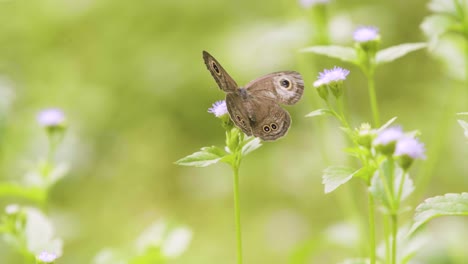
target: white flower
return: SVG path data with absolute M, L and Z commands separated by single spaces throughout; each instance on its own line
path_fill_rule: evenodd
M 48 127 L 52 127 L 61 126 L 65 124 L 66 119 L 64 114 L 60 109 L 52 108 L 51 109 L 47 109 L 40 112 L 37 117 L 38 123 L 43 126 Z
M 332 84 L 330 83 L 344 81 L 350 72 L 349 70 L 345 69 L 336 66 L 332 69 L 325 69 L 323 72 L 319 73 L 318 81 L 314 82 L 314 87 L 319 87 L 323 85 Z
M 354 31 L 353 37 L 356 42 L 366 42 L 378 39 L 379 37 L 378 30 L 379 32 L 378 28 L 371 26 L 362 26 L 360 27 Z
M 58 257 L 58 256 L 52 253 L 46 252 L 48 251 L 42 251 L 37 257 L 37 259 L 45 263 L 51 263 L 55 261 Z
M 220 117 L 228 113 L 228 112 L 225 100 L 221 100 L 214 103 L 211 108 L 208 109 L 209 114 L 210 113 L 213 113 L 216 117 Z

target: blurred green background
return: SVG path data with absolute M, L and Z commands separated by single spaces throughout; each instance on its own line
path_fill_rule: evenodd
M 365 217 L 364 187 L 357 181 L 325 196 L 321 182 L 321 173 L 328 165 L 344 165 L 348 161 L 342 150 L 346 144 L 337 122 L 324 118 L 304 118 L 305 114 L 321 106 L 312 85 L 319 71 L 335 65 L 348 68 L 351 72 L 346 83 L 347 106 L 354 126 L 371 121 L 365 77 L 356 67 L 332 59 L 298 52 L 299 48 L 315 45 L 314 11 L 302 8 L 297 1 L 240 0 L 234 1 L 106 0 L 44 0 L 40 1 L 0 0 L 0 109 L 1 113 L 0 168 L 2 181 L 15 180 L 27 171 L 28 166 L 46 152 L 46 137 L 35 121 L 37 111 L 49 107 L 61 107 L 68 116 L 69 130 L 56 158 L 71 165 L 70 173 L 54 187 L 49 201 L 48 212 L 56 225 L 58 235 L 65 240 L 64 254 L 57 263 L 88 263 L 101 248 L 126 246 L 147 226 L 155 220 L 164 219 L 189 226 L 195 234 L 187 253 L 170 263 L 235 263 L 235 249 L 231 173 L 228 166 L 222 164 L 205 168 L 179 167 L 172 163 L 204 146 L 224 144 L 224 133 L 219 120 L 206 111 L 214 101 L 224 98 L 202 61 L 202 49 L 211 52 L 240 85 L 261 75 L 278 70 L 298 70 L 306 80 L 305 97 L 295 106 L 287 107 L 294 120 L 287 137 L 272 143 L 268 142 L 247 157 L 241 167 L 241 200 L 245 263 L 289 263 L 291 256 L 302 256 L 302 263 L 335 263 L 345 258 L 363 256 L 365 248 L 356 247 L 354 232 L 345 223 L 357 213 Z M 432 175 L 428 185 L 409 204 L 413 207 L 427 197 L 445 193 L 466 191 L 468 184 L 467 143 L 456 121 L 455 112 L 468 111 L 468 89 L 464 83 L 463 57 L 456 55 L 463 43 L 455 37 L 435 50 L 419 51 L 378 69 L 376 82 L 381 115 L 385 121 L 396 115 L 405 130 L 420 130 L 427 147 L 441 143 L 434 169 L 424 169 L 426 161 L 418 162 L 412 172 L 415 182 L 424 170 Z M 352 31 L 359 25 L 374 25 L 380 28 L 383 47 L 409 42 L 427 41 L 418 25 L 429 13 L 423 0 L 373 1 L 335 1 L 328 5 L 330 43 L 352 46 Z M 435 255 L 440 261 L 433 263 L 453 263 L 468 256 L 459 242 L 468 235 L 467 219 L 439 219 L 429 226 L 429 234 L 438 237 L 420 253 L 422 258 Z M 0 246 L 0 263 L 14 263 L 15 254 L 1 241 Z M 448 131 L 444 138 L 436 138 L 436 132 L 441 126 Z M 447 106 L 454 110 L 449 119 L 441 117 Z M 411 219 L 411 211 L 403 216 Z

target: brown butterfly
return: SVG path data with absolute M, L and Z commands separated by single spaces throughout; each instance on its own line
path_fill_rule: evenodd
M 291 71 L 275 72 L 256 79 L 250 82 L 244 87 L 239 87 L 236 83 L 212 55 L 203 50 L 203 57 L 205 64 L 219 86 L 226 94 L 226 104 L 231 120 L 248 136 L 252 135 L 266 141 L 270 141 L 278 139 L 286 134 L 291 123 L 291 119 L 289 113 L 285 110 L 278 104 L 283 104 L 292 105 L 298 102 L 302 96 L 304 88 L 304 82 L 301 75 L 297 72 Z

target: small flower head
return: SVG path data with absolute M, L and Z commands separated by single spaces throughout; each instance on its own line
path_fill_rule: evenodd
M 425 149 L 424 144 L 418 141 L 417 139 L 409 137 L 404 137 L 397 142 L 395 153 L 395 156 L 400 156 L 407 155 L 412 158 L 415 159 L 425 159 Z
M 208 109 L 208 112 L 213 114 L 217 117 L 220 117 L 227 114 L 228 112 L 225 100 L 221 100 L 214 103 L 211 108 Z
M 319 75 L 318 79 L 314 84 L 315 87 L 319 86 L 317 85 L 328 84 L 335 82 L 344 81 L 349 73 L 349 70 L 347 70 L 336 66 L 332 69 L 325 69 L 323 72 L 319 73 Z
M 37 256 L 37 258 L 40 262 L 41 263 L 52 263 L 59 257 L 55 254 L 44 251 Z
M 403 131 L 401 127 L 395 126 L 397 127 L 391 127 L 384 130 L 380 132 L 375 140 L 373 141 L 373 145 L 380 151 L 384 154 L 389 155 L 393 155 L 393 154 L 395 150 L 396 143 L 399 139 L 403 137 Z
M 357 143 L 362 146 L 367 148 L 370 149 L 372 144 L 372 140 L 373 140 L 375 136 L 375 132 L 368 123 L 363 123 L 357 130 Z
M 425 159 L 425 149 L 424 144 L 420 142 L 416 139 L 411 137 L 404 137 L 397 141 L 395 152 L 395 156 L 400 157 L 400 163 L 403 169 L 408 169 L 414 159 Z
M 299 0 L 299 4 L 304 8 L 309 8 L 315 5 L 322 5 L 326 4 L 330 2 L 330 0 Z
M 353 39 L 357 42 L 361 43 L 373 41 L 376 41 L 380 39 L 379 32 L 378 28 L 371 26 L 361 26 L 356 29 L 353 34 Z
M 38 114 L 37 119 L 38 123 L 43 126 L 46 127 L 62 127 L 65 125 L 66 119 L 64 114 L 60 109 L 52 108 L 51 109 L 47 109 L 43 110 Z
M 336 66 L 332 69 L 325 69 L 323 72 L 319 73 L 318 80 L 314 82 L 314 87 L 316 87 L 318 91 L 320 96 L 325 100 L 327 100 L 328 92 L 327 88 L 329 88 L 332 92 L 336 98 L 340 97 L 343 92 L 342 85 L 343 82 L 346 78 L 350 71 Z
M 362 26 L 355 30 L 353 37 L 355 41 L 355 45 L 357 49 L 358 55 L 360 58 L 360 60 L 367 60 L 370 58 L 374 57 L 378 49 L 380 42 L 380 36 L 376 27 L 368 26 Z

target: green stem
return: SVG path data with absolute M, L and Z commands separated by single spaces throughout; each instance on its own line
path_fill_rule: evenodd
M 390 263 L 395 264 L 397 263 L 396 256 L 397 258 L 397 241 L 398 223 L 398 217 L 396 213 L 391 215 L 392 223 L 392 262 Z
M 390 207 L 393 207 L 393 198 L 392 191 L 391 191 L 386 177 L 385 176 L 385 171 L 379 165 L 379 173 L 378 173 L 382 181 L 384 188 L 385 193 Z M 392 209 L 394 208 L 389 208 Z
M 389 218 L 385 216 L 383 217 L 384 233 L 385 251 L 385 263 L 389 264 L 390 262 L 390 254 L 391 250 L 390 241 L 390 227 Z
M 374 74 L 372 70 L 367 74 L 368 85 L 368 89 L 371 107 L 372 112 L 374 121 L 374 127 L 379 127 L 380 125 L 380 120 L 377 102 L 377 98 L 375 89 L 375 85 Z
M 397 209 L 399 209 L 400 203 L 401 198 L 403 189 L 404 183 L 406 179 L 406 171 L 403 171 L 402 174 L 400 181 L 399 189 L 398 190 L 396 204 L 397 202 Z
M 239 162 L 236 162 L 237 164 L 233 166 L 234 178 L 233 184 L 234 198 L 235 220 L 236 231 L 237 247 L 237 262 L 238 264 L 242 264 L 242 246 L 241 231 L 240 210 L 239 188 Z
M 370 260 L 370 264 L 375 264 L 376 262 L 376 252 L 375 231 L 375 206 L 374 199 L 371 193 L 368 190 L 368 200 L 369 220 L 369 250 L 370 250 L 369 254 Z
M 395 203 L 395 191 L 394 180 L 395 182 L 394 163 L 393 158 L 394 157 L 390 156 L 388 158 L 388 167 L 389 165 L 388 172 L 389 176 L 388 174 L 389 179 L 391 196 L 392 200 L 391 201 L 393 209 L 395 209 L 396 208 Z

